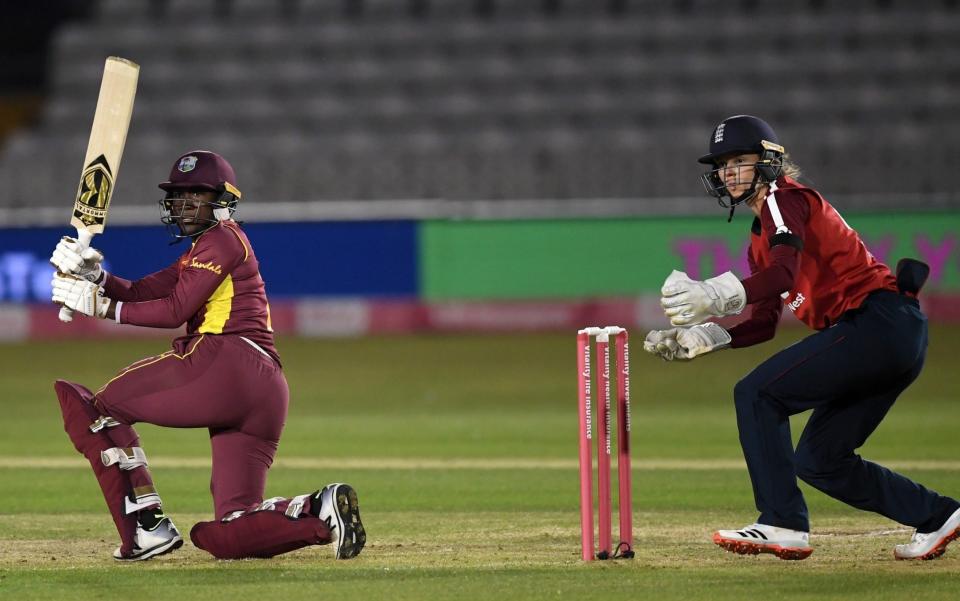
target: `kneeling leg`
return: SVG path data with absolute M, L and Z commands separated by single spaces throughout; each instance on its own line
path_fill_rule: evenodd
M 272 498 L 247 511 L 237 511 L 219 521 L 200 522 L 192 528 L 190 536 L 195 546 L 208 552 L 218 559 L 267 558 L 308 546 L 330 543 L 332 536 L 328 523 L 317 516 L 319 508 L 314 495 L 300 495 L 292 499 Z

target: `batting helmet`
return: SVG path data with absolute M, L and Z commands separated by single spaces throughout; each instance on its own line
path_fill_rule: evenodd
M 205 231 L 216 225 L 218 221 L 230 219 L 236 209 L 241 194 L 236 185 L 235 173 L 231 165 L 221 155 L 201 149 L 182 154 L 174 163 L 168 181 L 160 183 L 159 187 L 166 192 L 166 197 L 160 200 L 161 222 L 165 224 L 176 241 Z M 193 222 L 207 221 L 207 228 L 187 234 L 178 223 L 185 217 L 184 212 L 186 205 L 181 204 L 179 213 L 176 213 L 175 198 L 181 190 L 204 190 L 216 193 L 216 198 L 211 202 L 202 203 L 213 207 L 213 220 L 199 217 L 199 205 L 195 205 L 196 214 L 189 219 Z
M 204 150 L 195 150 L 180 156 L 172 167 L 168 181 L 160 183 L 159 187 L 167 192 L 186 189 L 203 189 L 218 192 L 218 199 L 213 203 L 219 207 L 233 210 L 241 197 L 241 193 L 237 187 L 235 173 L 229 162 L 221 156 L 213 152 Z

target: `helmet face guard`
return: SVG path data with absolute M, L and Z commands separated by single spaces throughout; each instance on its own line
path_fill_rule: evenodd
M 757 185 L 773 182 L 781 176 L 783 171 L 783 147 L 764 140 L 760 142 L 763 149 L 758 160 L 753 164 L 754 172 L 750 188 L 736 197 L 732 197 L 722 177 L 722 173 L 725 168 L 718 165 L 719 161 L 713 162 L 715 168 L 701 174 L 701 180 L 708 195 L 716 198 L 721 207 L 728 208 L 735 207 L 752 197 L 756 192 Z M 754 152 L 751 150 L 746 150 L 743 154 Z M 743 183 L 738 180 L 738 184 Z M 746 167 L 750 165 L 742 165 Z
M 164 197 L 158 201 L 161 217 L 161 221 L 175 241 L 199 235 L 213 227 L 221 220 L 230 219 L 235 211 L 241 195 L 239 190 L 227 182 L 215 189 L 219 196 L 213 201 L 198 201 L 188 198 L 183 194 L 190 189 L 170 189 Z M 192 233 L 186 233 L 182 227 L 185 222 L 201 224 L 205 227 Z M 200 217 L 201 209 L 206 206 L 212 207 L 212 218 Z M 205 187 L 200 189 L 207 191 Z
M 711 152 L 699 158 L 700 163 L 711 165 L 712 169 L 701 175 L 701 181 L 708 195 L 717 199 L 719 206 L 731 209 L 728 221 L 732 219 L 734 208 L 755 196 L 759 185 L 773 182 L 782 175 L 785 151 L 772 128 L 761 119 L 748 115 L 736 115 L 726 119 L 713 130 L 709 148 Z M 753 164 L 754 173 L 749 189 L 735 197 L 731 195 L 722 177 L 725 168 L 721 166 L 721 159 L 744 154 L 757 154 L 760 158 Z
M 213 227 L 220 221 L 230 219 L 237 207 L 241 194 L 235 183 L 236 179 L 232 166 L 221 156 L 213 152 L 202 150 L 196 150 L 187 153 L 178 158 L 171 170 L 169 180 L 158 185 L 167 193 L 159 202 L 162 222 L 176 241 L 201 234 Z M 187 197 L 185 193 L 190 192 L 213 192 L 216 196 L 213 201 L 199 201 Z M 202 224 L 202 229 L 188 234 L 184 230 L 183 223 Z M 211 206 L 211 218 L 199 215 L 203 206 Z

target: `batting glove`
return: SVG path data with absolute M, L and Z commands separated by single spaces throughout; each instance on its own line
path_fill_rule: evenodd
M 702 281 L 692 280 L 685 273 L 674 270 L 666 280 L 661 290 L 661 305 L 672 326 L 687 326 L 701 323 L 710 317 L 740 314 L 746 303 L 746 292 L 740 280 L 730 271 L 719 276 Z
M 94 248 L 83 248 L 77 240 L 70 237 L 64 236 L 57 245 L 50 259 L 50 263 L 61 273 L 75 275 L 85 280 L 99 284 L 104 279 L 104 272 L 101 265 L 104 256 L 100 251 Z
M 111 300 L 103 295 L 103 289 L 98 285 L 74 275 L 55 273 L 51 281 L 52 293 L 52 301 L 80 313 L 93 317 L 106 318 Z

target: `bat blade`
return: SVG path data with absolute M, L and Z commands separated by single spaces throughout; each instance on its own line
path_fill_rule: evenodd
M 77 190 L 71 223 L 81 234 L 85 230 L 89 236 L 103 232 L 126 140 L 133 108 L 139 73 L 139 66 L 131 61 L 117 57 L 107 57 L 97 104 L 79 185 Z
M 97 104 L 70 223 L 77 231 L 77 239 L 81 247 L 88 247 L 93 235 L 103 233 L 106 223 L 107 215 L 124 149 L 132 113 L 140 68 L 136 63 L 120 57 L 107 57 L 105 64 Z M 60 321 L 67 322 L 72 321 L 72 311 L 66 307 L 62 307 L 59 314 Z

